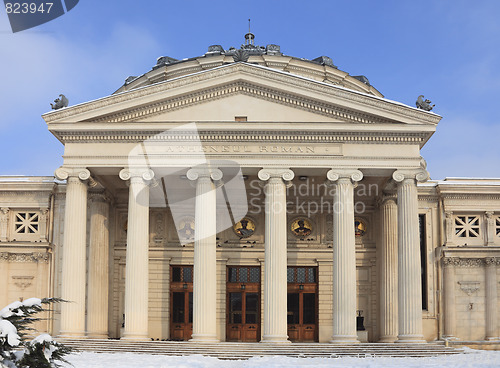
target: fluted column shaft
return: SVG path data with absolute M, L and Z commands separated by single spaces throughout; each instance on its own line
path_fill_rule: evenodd
M 61 298 L 69 302 L 61 304 L 61 318 L 60 337 L 85 337 L 85 312 L 86 290 L 86 235 L 87 213 L 87 185 L 85 181 L 90 177 L 90 172 L 85 169 L 73 169 L 59 168 L 56 172 L 56 177 L 61 180 L 67 180 L 65 209 L 63 251 Z
M 453 258 L 444 258 L 443 261 L 443 300 L 444 308 L 443 312 L 444 316 L 444 338 L 451 339 L 456 338 L 456 324 L 455 301 L 455 288 L 456 284 L 455 269 L 455 264 L 457 260 Z
M 216 289 L 216 210 L 216 193 L 215 186 L 212 180 L 221 180 L 222 172 L 217 169 L 195 169 L 188 170 L 187 177 L 191 180 L 196 180 L 195 217 L 194 267 L 193 290 L 193 333 L 190 341 L 197 342 L 215 342 L 219 341 L 217 336 Z
M 346 171 L 330 170 L 327 175 L 328 179 L 334 184 L 335 188 L 333 211 L 333 331 L 330 343 L 358 343 L 356 327 L 356 261 L 354 215 L 354 189 L 353 182 L 361 180 L 363 175 L 360 171 Z
M 259 179 L 267 181 L 265 188 L 265 251 L 264 274 L 264 325 L 262 342 L 279 343 L 289 343 L 287 332 L 287 247 L 286 224 L 287 219 L 286 202 L 286 185 L 284 180 L 292 180 L 294 176 L 293 171 L 286 169 L 264 169 L 259 172 Z
M 397 224 L 397 206 L 395 196 L 388 196 L 383 199 L 380 209 L 382 237 L 381 238 L 380 261 L 380 337 L 379 342 L 390 343 L 397 341 L 398 329 L 397 287 L 397 266 L 398 262 L 397 255 L 397 242 L 398 238 L 397 233 L 398 229 Z
M 94 193 L 90 195 L 90 236 L 89 259 L 88 297 L 87 318 L 87 336 L 93 338 L 108 338 L 108 312 L 109 250 L 109 225 L 108 221 L 109 215 L 109 203 L 104 195 L 99 193 Z
M 130 171 L 125 169 L 120 172 L 120 179 L 129 180 L 129 193 L 126 260 L 125 289 L 125 304 L 124 308 L 125 324 L 123 339 L 132 340 L 148 340 L 148 302 L 149 280 L 149 182 L 155 174 L 150 170 L 140 171 Z
M 418 201 L 416 179 L 425 180 L 428 176 L 427 172 L 405 173 L 397 171 L 392 175 L 398 184 L 397 194 L 398 206 L 398 325 L 399 329 L 398 342 L 424 343 L 422 320 L 422 303 L 421 264 L 419 234 Z
M 498 327 L 498 313 L 497 290 L 498 281 L 497 278 L 497 259 L 493 258 L 486 258 L 486 273 L 485 277 L 486 297 L 486 306 L 485 310 L 486 318 L 486 340 L 499 340 Z

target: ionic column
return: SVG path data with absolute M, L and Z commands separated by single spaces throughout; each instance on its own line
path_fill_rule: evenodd
M 79 337 L 85 337 L 85 309 L 86 287 L 86 235 L 87 213 L 87 181 L 90 177 L 89 169 L 80 168 L 73 169 L 61 167 L 55 171 L 56 178 L 60 180 L 67 180 L 66 191 L 64 226 L 61 297 L 68 302 L 61 304 L 61 317 L 60 336 L 72 338 Z
M 222 179 L 222 173 L 219 169 L 201 168 L 192 168 L 187 173 L 187 178 L 196 181 L 195 220 L 194 263 L 193 294 L 193 332 L 191 342 L 218 342 L 217 332 L 216 289 L 216 200 L 216 190 L 213 181 Z
M 108 296 L 109 236 L 109 202 L 107 197 L 102 193 L 90 193 L 90 236 L 89 259 L 88 297 L 87 316 L 87 336 L 91 338 L 108 338 Z
M 421 268 L 420 253 L 418 207 L 417 181 L 424 181 L 428 179 L 428 173 L 424 170 L 399 170 L 393 173 L 393 178 L 398 184 L 397 194 L 398 206 L 398 325 L 399 331 L 398 342 L 407 343 L 426 343 L 423 336 L 422 315 Z
M 459 260 L 455 258 L 443 258 L 443 300 L 444 330 L 444 338 L 449 339 L 456 339 L 456 324 L 455 301 L 455 289 L 456 285 L 455 268 Z
M 10 209 L 6 207 L 2 207 L 1 209 L 0 207 L 0 242 L 7 242 L 8 240 L 7 236 L 8 228 L 9 210 Z
M 356 322 L 356 261 L 354 215 L 354 182 L 360 181 L 364 176 L 360 170 L 329 170 L 326 177 L 334 184 L 335 188 L 333 211 L 333 332 L 330 343 L 360 343 L 357 339 Z
M 154 176 L 154 172 L 148 169 L 142 170 L 134 170 L 124 169 L 119 172 L 120 179 L 129 181 L 129 193 L 127 238 L 126 261 L 125 290 L 125 304 L 124 308 L 125 324 L 123 339 L 130 340 L 148 340 L 148 308 L 149 262 L 149 184 Z
M 485 277 L 486 295 L 486 306 L 485 310 L 486 318 L 486 340 L 499 340 L 500 338 L 498 332 L 498 314 L 497 291 L 497 287 L 498 283 L 496 270 L 497 264 L 500 264 L 500 260 L 495 258 L 486 258 L 486 273 Z
M 260 180 L 267 181 L 265 185 L 265 251 L 264 274 L 264 311 L 263 336 L 261 342 L 272 343 L 288 343 L 287 326 L 287 236 L 286 185 L 284 180 L 289 181 L 293 179 L 294 175 L 293 171 L 285 168 L 277 168 L 275 169 L 263 169 L 259 171 L 258 176 Z
M 395 196 L 385 196 L 382 200 L 380 208 L 381 228 L 382 234 L 381 239 L 380 262 L 380 337 L 379 342 L 386 343 L 392 343 L 397 340 L 398 330 L 397 280 L 397 263 L 398 265 L 397 250 L 398 243 L 397 208 L 396 197 Z

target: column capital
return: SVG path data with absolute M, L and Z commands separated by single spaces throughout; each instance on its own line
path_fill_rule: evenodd
M 486 256 L 485 261 L 486 266 L 493 266 L 500 265 L 500 258 L 492 257 L 487 257 Z
M 487 211 L 486 210 L 485 215 L 487 219 L 492 219 L 494 214 L 494 211 Z
M 377 203 L 378 207 L 380 207 L 391 202 L 397 205 L 397 197 L 396 193 L 383 193 L 383 195 L 382 196 L 378 198 Z
M 362 180 L 363 176 L 363 174 L 360 170 L 354 169 L 332 169 L 327 172 L 327 179 L 333 182 L 337 181 L 340 179 L 349 179 L 353 182 L 357 182 Z
M 91 174 L 89 170 L 85 168 L 79 167 L 81 168 L 74 168 L 61 166 L 57 169 L 56 169 L 54 174 L 57 179 L 60 180 L 66 180 L 70 177 L 77 177 L 82 181 L 90 179 Z
M 221 170 L 217 168 L 213 168 L 205 166 L 197 166 L 199 167 L 194 167 L 188 170 L 186 175 L 189 180 L 195 181 L 201 178 L 209 178 L 213 180 L 221 180 L 223 176 L 223 174 Z
M 293 171 L 287 168 L 263 168 L 265 169 L 261 169 L 258 173 L 258 178 L 261 180 L 266 181 L 272 178 L 282 179 L 286 181 L 291 181 L 294 177 L 295 175 Z
M 101 191 L 99 192 L 89 192 L 88 194 L 88 198 L 90 202 L 110 202 L 111 200 L 110 194 L 105 191 Z
M 145 181 L 150 181 L 154 178 L 154 174 L 153 170 L 149 169 L 139 168 L 125 168 L 120 171 L 119 175 L 120 179 L 124 180 L 125 181 L 129 180 L 132 178 L 141 178 Z
M 7 215 L 10 210 L 8 207 L 1 207 L 0 210 L 0 215 Z
M 408 179 L 412 180 L 416 180 L 418 182 L 423 182 L 428 181 L 430 177 L 428 172 L 424 169 L 416 169 L 414 170 L 396 170 L 392 175 L 393 180 L 398 183 L 401 183 Z
M 459 266 L 460 264 L 460 259 L 456 257 L 446 257 L 442 259 L 443 265 L 444 267 L 455 266 Z

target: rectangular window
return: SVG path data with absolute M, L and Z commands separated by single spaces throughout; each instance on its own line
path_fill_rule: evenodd
M 312 267 L 287 267 L 287 283 L 299 283 L 303 284 L 310 283 L 316 283 L 316 268 Z
M 232 283 L 260 283 L 260 267 L 228 267 L 227 274 L 227 282 Z

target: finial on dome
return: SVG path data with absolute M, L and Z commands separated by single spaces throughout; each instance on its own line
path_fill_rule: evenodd
M 248 19 L 249 25 L 249 30 L 247 34 L 245 36 L 245 45 L 254 45 L 254 42 L 255 36 L 251 31 L 250 24 L 251 26 L 251 20 L 250 18 Z

